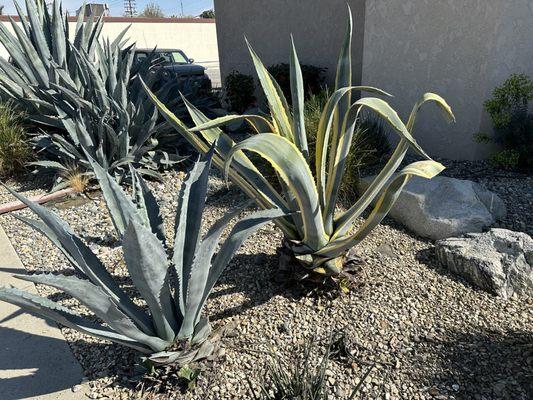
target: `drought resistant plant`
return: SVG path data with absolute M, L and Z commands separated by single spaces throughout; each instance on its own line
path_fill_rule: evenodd
M 23 114 L 16 110 L 12 103 L 0 103 L 0 174 L 6 176 L 11 175 L 22 170 L 26 164 L 31 159 L 32 155 L 31 149 L 27 142 L 28 138 L 27 133 L 23 125 Z
M 500 165 L 513 168 L 520 166 L 533 168 L 533 114 L 529 112 L 529 104 L 533 99 L 533 81 L 524 74 L 513 74 L 500 86 L 494 89 L 492 98 L 484 103 L 485 108 L 490 115 L 494 126 L 495 135 L 493 140 L 502 145 L 503 150 L 493 155 L 491 160 Z M 492 141 L 491 137 L 487 135 L 478 135 L 476 139 L 480 141 Z
M 351 55 L 352 20 L 350 11 L 349 24 L 339 59 L 335 89 L 324 108 L 316 137 L 316 149 L 314 157 L 316 179 L 309 168 L 311 163 L 304 120 L 304 89 L 297 54 L 293 43 L 291 55 L 291 83 L 293 103 L 292 113 L 281 90 L 251 47 L 250 53 L 270 108 L 271 120 L 259 115 L 227 116 L 210 121 L 191 104 L 185 102 L 197 126 L 190 131 L 146 86 L 147 91 L 165 118 L 200 152 L 206 152 L 215 140 L 219 143 L 214 162 L 234 182 L 261 207 L 269 208 L 274 205 L 293 214 L 276 220 L 276 224 L 284 232 L 286 245 L 309 273 L 313 272 L 323 275 L 337 275 L 342 272 L 343 257 L 347 250 L 361 242 L 384 218 L 411 177 L 420 176 L 429 179 L 441 172 L 445 167 L 431 159 L 416 141 L 412 135 L 418 111 L 426 102 L 435 102 L 450 121 L 454 119 L 448 104 L 438 95 L 427 92 L 414 107 L 408 120 L 405 124 L 385 100 L 374 97 L 364 97 L 352 103 L 351 96 L 352 91 L 366 91 L 387 96 L 386 92 L 370 87 L 352 86 Z M 376 113 L 400 136 L 400 141 L 386 164 L 363 195 L 350 207 L 339 215 L 335 213 L 338 196 L 354 132 L 360 112 L 365 108 Z M 258 134 L 236 144 L 218 127 L 239 119 L 248 121 Z M 276 191 L 259 170 L 243 152 L 255 152 L 271 163 L 280 180 L 281 192 Z M 426 159 L 408 165 L 395 175 L 409 148 Z M 354 223 L 376 199 L 375 207 L 355 232 L 351 232 Z
M 100 261 L 67 224 L 46 208 L 30 201 L 12 191 L 13 195 L 26 204 L 41 220 L 34 220 L 18 217 L 24 222 L 47 236 L 66 256 L 80 277 L 44 273 L 18 277 L 24 280 L 55 287 L 76 298 L 107 325 L 90 322 L 71 310 L 51 300 L 12 288 L 0 288 L 0 299 L 49 318 L 63 325 L 93 336 L 119 343 L 144 353 L 148 361 L 155 364 L 177 363 L 181 365 L 208 356 L 215 345 L 209 340 L 211 328 L 207 318 L 202 316 L 202 311 L 209 294 L 226 266 L 242 243 L 257 229 L 282 213 L 278 210 L 261 210 L 245 217 L 235 224 L 228 237 L 221 245 L 219 251 L 215 254 L 221 235 L 228 224 L 242 209 L 230 213 L 215 223 L 200 241 L 201 223 L 207 188 L 208 177 L 213 151 L 196 164 L 179 190 L 173 253 L 171 261 L 167 253 L 161 213 L 155 199 L 138 175 L 134 203 L 125 193 L 110 175 L 97 166 L 106 203 L 121 233 L 125 264 L 134 285 L 146 303 L 149 313 L 132 301 L 118 285 Z
M 82 150 L 82 144 L 96 161 L 115 175 L 121 176 L 128 172 L 127 163 L 133 163 L 143 173 L 152 173 L 162 164 L 177 161 L 176 156 L 160 150 L 158 137 L 157 112 L 138 84 L 133 81 L 136 75 L 146 74 L 152 59 L 147 59 L 142 65 L 133 66 L 134 45 L 126 47 L 124 38 L 126 31 L 121 32 L 114 41 L 100 40 L 104 18 L 89 17 L 85 23 L 85 11 L 83 7 L 78 17 L 73 37 L 69 38 L 69 22 L 59 0 L 54 0 L 49 9 L 43 0 L 26 0 L 27 18 L 16 3 L 20 25 L 11 19 L 12 34 L 5 24 L 0 24 L 0 42 L 10 54 L 10 62 L 0 58 L 0 95 L 12 100 L 25 111 L 32 122 L 40 125 L 45 129 L 33 139 L 41 156 L 46 155 L 48 160 L 37 165 L 62 169 L 61 165 L 75 162 L 86 168 L 91 167 Z M 165 88 L 157 92 L 165 98 Z
M 328 400 L 326 371 L 336 351 L 336 341 L 331 334 L 323 356 L 319 363 L 313 366 L 312 354 L 316 345 L 316 338 L 314 337 L 299 348 L 295 359 L 285 364 L 278 354 L 273 353 L 266 363 L 266 369 L 264 379 L 259 385 L 259 395 L 252 389 L 253 399 L 258 400 Z M 348 400 L 354 399 L 368 375 L 372 372 L 373 367 L 369 367 L 359 383 L 353 388 Z M 252 387 L 249 379 L 249 386 Z

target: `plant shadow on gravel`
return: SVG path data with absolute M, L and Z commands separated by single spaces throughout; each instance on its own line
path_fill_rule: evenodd
M 53 187 L 54 183 L 54 179 L 55 175 L 51 173 L 42 172 L 34 173 L 29 170 L 25 170 L 25 171 L 15 175 L 10 176 L 4 183 L 6 183 L 10 186 L 16 185 L 17 191 L 22 192 L 38 190 L 43 190 L 47 191 Z
M 229 296 L 236 293 L 241 293 L 247 298 L 244 302 L 233 307 L 224 307 L 223 311 L 210 315 L 210 320 L 215 321 L 232 317 L 245 311 L 262 305 L 276 296 L 281 296 L 293 301 L 298 301 L 306 297 L 318 300 L 330 300 L 343 294 L 338 287 L 324 287 L 313 282 L 303 281 L 298 281 L 281 273 L 278 266 L 279 256 L 275 254 L 260 253 L 255 255 L 241 254 L 236 255 L 219 281 L 216 288 L 222 286 L 230 286 L 223 289 L 216 290 L 210 295 L 211 299 L 217 299 L 223 296 Z
M 416 350 L 420 359 L 426 359 L 418 367 L 416 359 L 411 372 L 413 379 L 428 383 L 436 393 L 452 395 L 457 399 L 503 399 L 524 400 L 533 398 L 533 334 L 529 332 L 513 331 L 505 333 L 495 332 L 467 332 L 452 331 L 445 333 L 445 337 L 430 343 L 421 343 Z M 431 369 L 423 368 L 423 364 L 435 364 L 434 370 L 440 372 L 432 374 Z
M 471 284 L 463 278 L 449 271 L 447 268 L 440 264 L 437 258 L 434 245 L 432 247 L 418 251 L 416 257 L 417 261 L 441 275 L 445 277 L 463 285 L 474 291 L 479 291 L 481 290 Z
M 216 289 L 211 295 L 211 299 L 217 299 L 223 296 L 228 296 L 237 293 L 241 293 L 245 295 L 246 299 L 244 303 L 233 307 L 226 307 L 221 311 L 210 316 L 210 321 L 215 321 L 220 320 L 234 316 L 252 308 L 257 307 L 267 302 L 273 297 L 277 295 L 285 296 L 293 299 L 297 299 L 303 297 L 304 293 L 294 286 L 283 283 L 275 282 L 274 278 L 278 267 L 278 260 L 277 256 L 273 254 L 260 253 L 255 255 L 241 254 L 236 255 L 219 281 L 218 286 L 230 286 L 223 289 Z

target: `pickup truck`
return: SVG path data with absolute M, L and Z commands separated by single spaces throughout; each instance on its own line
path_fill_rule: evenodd
M 168 82 L 168 80 L 181 82 L 184 81 L 193 82 L 199 87 L 205 90 L 211 90 L 211 81 L 205 72 L 206 68 L 198 64 L 194 64 L 194 60 L 189 58 L 181 49 L 154 49 L 136 49 L 134 56 L 134 63 L 140 63 L 145 59 L 154 51 L 157 62 L 153 72 L 158 74 L 163 80 Z

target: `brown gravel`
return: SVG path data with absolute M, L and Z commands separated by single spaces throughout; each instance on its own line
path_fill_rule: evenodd
M 235 331 L 224 340 L 224 355 L 214 363 L 206 364 L 195 389 L 182 395 L 177 388 L 160 397 L 167 399 L 249 399 L 251 394 L 246 378 L 255 383 L 262 381 L 267 354 L 274 350 L 289 362 L 296 346 L 315 336 L 322 345 L 332 329 L 344 330 L 352 356 L 350 360 L 332 361 L 327 375 L 332 399 L 345 399 L 369 365 L 376 362 L 376 368 L 365 381 L 360 399 L 533 399 L 533 299 L 515 298 L 505 301 L 475 289 L 436 264 L 432 243 L 413 236 L 387 219 L 356 251 L 364 261 L 359 279 L 360 285 L 347 295 L 333 296 L 322 293 L 309 293 L 306 287 L 276 281 L 277 265 L 276 250 L 281 241 L 281 234 L 272 224 L 265 227 L 245 243 L 215 289 L 205 311 L 215 326 L 233 323 Z M 69 329 L 63 329 L 66 338 L 86 372 L 91 388 L 91 398 L 150 398 L 135 390 L 131 381 L 136 354 L 122 347 L 87 337 Z M 118 278 L 126 277 L 119 248 L 115 246 L 101 200 L 97 199 L 72 208 L 62 204 L 57 212 L 85 238 Z M 28 270 L 62 270 L 68 267 L 58 252 L 46 240 L 10 216 L 2 216 L 1 222 Z M 204 220 L 208 226 L 224 214 L 229 206 L 244 200 L 237 190 L 226 190 L 221 179 L 214 178 Z M 152 184 L 169 224 L 174 213 L 176 191 L 180 181 L 178 173 L 168 173 L 166 184 Z M 508 204 L 531 205 L 531 192 L 501 189 L 519 185 L 513 178 L 503 178 L 494 188 Z M 39 287 L 39 291 L 83 311 L 73 300 L 64 298 L 48 288 Z M 530 229 L 529 217 L 519 216 L 520 207 L 512 207 L 509 225 L 515 219 Z M 0 200 L 7 201 L 8 197 L 2 189 Z

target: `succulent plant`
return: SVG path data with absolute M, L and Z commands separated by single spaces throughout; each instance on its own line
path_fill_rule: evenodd
M 285 235 L 285 242 L 304 269 L 305 274 L 317 273 L 323 276 L 335 276 L 342 272 L 344 255 L 348 249 L 361 242 L 384 218 L 409 180 L 414 176 L 431 179 L 445 168 L 430 158 L 412 135 L 418 111 L 426 102 L 432 102 L 439 106 L 446 118 L 451 121 L 454 117 L 448 104 L 438 95 L 427 92 L 414 107 L 408 120 L 405 124 L 388 103 L 379 97 L 364 97 L 352 102 L 351 94 L 355 91 L 365 91 L 384 96 L 389 95 L 376 87 L 352 86 L 351 55 L 352 19 L 350 10 L 349 24 L 339 57 L 335 89 L 324 108 L 316 136 L 316 151 L 314 155 L 309 154 L 304 117 L 304 89 L 301 70 L 294 44 L 292 41 L 291 64 L 292 110 L 289 106 L 281 90 L 250 45 L 249 50 L 270 110 L 271 118 L 258 115 L 226 116 L 210 121 L 191 104 L 185 102 L 197 127 L 189 129 L 146 87 L 147 91 L 162 114 L 198 151 L 206 153 L 213 142 L 219 140 L 219 145 L 214 160 L 216 166 L 224 170 L 227 176 L 261 207 L 269 208 L 274 205 L 283 210 L 292 212 L 286 217 L 277 219 L 276 223 Z M 369 187 L 351 207 L 339 215 L 335 214 L 338 194 L 354 132 L 361 111 L 365 109 L 374 112 L 385 121 L 400 138 L 398 145 L 388 161 Z M 236 120 L 247 120 L 257 134 L 236 145 L 219 127 Z M 279 177 L 281 191 L 277 191 L 258 167 L 245 155 L 244 151 L 256 153 L 270 163 Z M 410 164 L 395 174 L 409 148 L 426 160 Z M 353 224 L 374 201 L 375 205 L 364 223 L 352 234 Z M 314 157 L 316 182 L 310 168 L 310 157 Z
M 85 147 L 98 164 L 116 176 L 121 177 L 129 172 L 128 164 L 133 163 L 141 173 L 158 176 L 156 172 L 159 167 L 180 161 L 182 157 L 177 156 L 173 148 L 163 148 L 162 143 L 169 143 L 163 139 L 156 110 L 136 80 L 136 76 L 145 76 L 150 82 L 156 77 L 147 73 L 155 56 L 148 57 L 142 64 L 133 67 L 134 45 L 126 46 L 125 29 L 112 41 L 100 38 L 103 25 L 103 18 L 88 17 L 86 21 L 84 8 L 79 12 L 73 38 L 69 38 L 69 22 L 59 0 L 54 0 L 49 9 L 43 0 L 26 0 L 27 17 L 15 2 L 22 26 L 11 19 L 12 34 L 5 24 L 0 24 L 0 42 L 9 53 L 11 62 L 0 58 L 0 95 L 13 100 L 18 106 L 26 111 L 29 120 L 44 128 L 32 139 L 40 156 L 46 159 L 33 164 L 43 167 L 64 170 L 65 165 L 75 162 L 81 167 L 90 169 L 91 165 L 86 158 L 81 146 Z M 157 94 L 165 98 L 171 87 L 158 89 Z
M 177 363 L 184 364 L 208 356 L 215 346 L 210 339 L 211 329 L 208 319 L 201 314 L 207 298 L 225 268 L 243 242 L 254 232 L 272 219 L 283 215 L 280 210 L 262 210 L 248 215 L 237 222 L 216 253 L 221 236 L 228 223 L 244 209 L 239 208 L 217 221 L 202 239 L 200 230 L 207 189 L 209 171 L 214 150 L 210 150 L 204 159 L 195 164 L 179 191 L 173 251 L 171 259 L 165 241 L 161 213 L 154 197 L 140 176 L 136 174 L 136 202 L 129 198 L 111 176 L 100 168 L 98 174 L 106 202 L 118 230 L 123 233 L 122 242 L 125 263 L 131 279 L 147 306 L 148 312 L 137 304 L 120 288 L 100 260 L 66 223 L 51 211 L 12 191 L 13 195 L 26 204 L 41 220 L 18 218 L 42 233 L 61 250 L 76 271 L 77 277 L 44 273 L 17 277 L 24 280 L 57 288 L 72 296 L 96 315 L 105 325 L 91 322 L 69 309 L 51 300 L 13 288 L 0 288 L 0 299 L 49 318 L 63 325 L 91 335 L 130 347 L 144 354 L 148 361 L 155 364 Z

